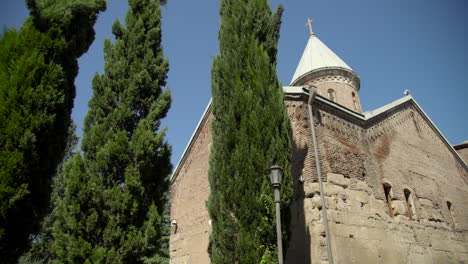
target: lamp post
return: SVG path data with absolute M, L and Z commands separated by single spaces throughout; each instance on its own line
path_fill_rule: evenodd
M 276 209 L 276 216 L 277 234 L 277 238 L 278 254 L 279 264 L 283 264 L 283 258 L 282 237 L 281 226 L 280 203 L 280 194 L 279 189 L 281 185 L 283 169 L 277 165 L 273 165 L 275 166 L 270 167 L 270 176 L 271 184 L 274 189 L 274 193 Z

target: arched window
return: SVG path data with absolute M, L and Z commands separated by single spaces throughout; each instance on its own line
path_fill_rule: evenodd
M 404 189 L 404 194 L 407 208 L 408 214 L 408 216 L 410 220 L 414 220 L 415 214 L 414 206 L 413 201 L 411 195 L 411 191 L 407 189 Z
M 452 222 L 453 227 L 456 227 L 456 224 L 452 209 L 452 203 L 450 201 L 446 201 L 447 206 Z
M 394 217 L 394 212 L 392 204 L 392 194 L 391 185 L 387 183 L 384 183 L 383 185 L 385 196 L 386 201 L 389 209 L 389 213 L 391 217 Z
M 335 93 L 333 89 L 329 89 L 328 92 L 328 99 L 334 102 L 335 102 Z

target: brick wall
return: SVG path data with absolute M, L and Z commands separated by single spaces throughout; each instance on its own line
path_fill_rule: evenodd
M 318 142 L 319 156 L 324 179 L 324 191 L 330 227 L 332 251 L 336 263 L 468 263 L 468 173 L 414 105 L 408 102 L 367 122 L 318 101 L 314 106 L 314 119 Z M 291 119 L 293 143 L 292 175 L 294 179 L 294 193 L 292 206 L 291 239 L 286 255 L 286 263 L 328 263 L 326 240 L 322 218 L 322 209 L 315 169 L 315 162 L 307 110 L 307 99 L 304 95 L 288 96 L 285 103 Z M 207 251 L 210 224 L 205 203 L 209 195 L 208 172 L 209 150 L 211 142 L 210 125 L 211 115 L 209 111 L 182 162 L 172 186 L 172 204 L 171 219 L 177 220 L 177 229 L 170 238 L 171 264 L 210 263 Z M 391 218 L 384 192 L 383 183 L 391 184 L 391 196 L 394 215 Z M 413 215 L 414 219 L 410 221 L 404 190 L 409 190 Z M 449 212 L 447 201 L 452 205 Z
M 316 87 L 318 94 L 328 99 L 331 99 L 328 92 L 330 89 L 334 91 L 334 101 L 339 104 L 347 108 L 356 112 L 362 112 L 362 108 L 359 97 L 360 81 L 359 77 L 353 72 L 348 70 L 336 68 L 328 68 L 326 69 L 321 69 L 311 72 L 308 74 L 295 81 L 293 85 L 306 87 L 312 85 Z
M 408 103 L 381 116 L 365 122 L 339 112 L 322 103 L 316 103 L 314 113 L 321 166 L 325 181 L 324 192 L 330 226 L 332 250 L 335 263 L 468 263 L 468 203 L 468 173 L 415 107 Z M 315 162 L 307 112 L 306 98 L 289 96 L 286 103 L 292 121 L 294 145 L 293 153 L 294 201 L 292 205 L 292 237 L 286 257 L 286 263 L 328 263 L 326 240 L 322 218 L 321 203 L 315 168 Z M 384 193 L 383 183 L 391 184 L 394 217 L 391 217 Z M 404 189 L 409 190 L 414 221 L 409 219 Z M 447 201 L 451 202 L 451 211 L 447 206 Z M 303 182 L 298 180 L 302 174 Z
M 210 146 L 212 141 L 210 127 L 212 116 L 209 110 L 206 118 L 200 125 L 200 129 L 194 137 L 194 141 L 187 151 L 187 155 L 182 161 L 180 165 L 180 169 L 171 185 L 172 194 L 171 215 L 171 220 L 176 220 L 178 227 L 172 227 L 172 232 L 170 240 L 170 252 L 171 264 L 186 264 L 209 263 L 209 258 L 207 250 L 210 227 L 209 217 L 206 204 L 210 191 L 208 179 L 209 157 Z
M 328 92 L 330 89 L 334 91 L 334 101 L 343 106 L 347 108 L 356 112 L 362 112 L 362 107 L 360 101 L 359 95 L 355 85 L 356 85 L 351 78 L 345 76 L 337 75 L 326 75 L 321 77 L 312 79 L 304 85 L 314 85 L 317 89 L 318 94 L 330 100 Z

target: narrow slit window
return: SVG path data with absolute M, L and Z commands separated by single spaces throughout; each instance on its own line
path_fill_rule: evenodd
M 392 204 L 391 187 L 389 184 L 385 183 L 383 186 L 384 188 L 385 198 L 389 209 L 389 213 L 391 217 L 394 217 L 394 212 Z
M 415 217 L 414 211 L 414 207 L 411 195 L 411 191 L 410 191 L 407 189 L 405 189 L 404 192 L 405 200 L 407 208 L 408 214 L 408 216 L 410 220 L 414 220 L 414 215 Z
M 329 100 L 333 101 L 334 103 L 335 101 L 335 93 L 333 89 L 329 89 L 328 92 L 328 96 Z
M 358 110 L 356 99 L 355 94 L 356 93 L 352 92 L 353 106 L 355 111 L 359 111 Z
M 455 219 L 453 213 L 452 207 L 452 203 L 449 201 L 446 202 L 447 206 L 452 222 L 453 227 L 456 227 L 456 224 Z

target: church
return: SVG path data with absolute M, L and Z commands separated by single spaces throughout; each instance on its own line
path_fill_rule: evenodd
M 322 42 L 312 31 L 289 86 L 283 87 L 285 105 L 289 114 L 292 128 L 292 154 L 293 198 L 291 206 L 290 240 L 285 255 L 285 263 L 298 264 L 325 263 L 386 263 L 468 263 L 468 141 L 453 147 L 410 94 L 406 91 L 404 97 L 372 111 L 363 112 L 359 96 L 360 80 L 358 74 Z M 212 139 L 210 125 L 213 117 L 210 102 L 202 116 L 171 178 L 171 225 L 170 252 L 171 264 L 193 264 L 210 263 L 207 249 L 211 224 L 206 206 L 210 190 L 208 179 L 209 158 Z

